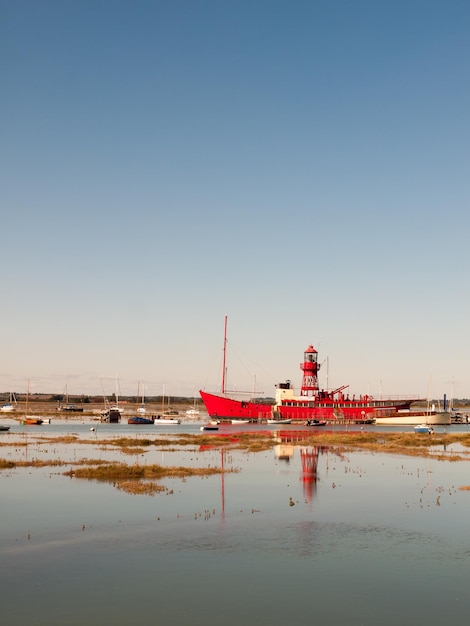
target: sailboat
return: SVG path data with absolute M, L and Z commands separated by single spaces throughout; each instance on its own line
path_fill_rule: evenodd
M 69 403 L 68 390 L 67 384 L 65 387 L 65 402 L 64 404 L 60 404 L 57 409 L 60 412 L 83 412 L 83 407 L 80 407 L 75 404 L 71 403 Z
M 186 410 L 185 414 L 189 417 L 197 417 L 200 415 L 200 411 L 197 408 L 197 399 L 195 399 L 194 403 L 191 409 Z
M 10 392 L 9 397 L 9 401 L 5 403 L 0 407 L 0 411 L 3 412 L 12 412 L 16 411 L 16 407 L 17 403 L 15 395 L 13 392 Z
M 103 388 L 103 392 L 105 405 L 105 409 L 101 413 L 101 417 L 100 415 L 101 422 L 113 423 L 117 423 L 121 421 L 121 411 L 119 407 L 118 400 L 118 381 L 116 375 L 116 394 L 115 392 L 116 399 L 116 403 L 111 406 L 109 404 Z
M 154 423 L 155 417 L 153 416 L 149 418 L 145 416 L 146 410 L 144 400 L 144 393 L 142 393 L 142 403 L 136 410 L 137 415 L 128 418 L 128 424 L 135 425 L 150 425 Z M 139 398 L 140 392 L 140 384 L 139 382 L 137 393 L 137 399 Z
M 43 424 L 43 420 L 39 417 L 33 416 L 29 416 L 28 413 L 29 391 L 29 384 L 30 386 L 29 379 L 27 385 L 27 390 L 25 406 L 25 415 L 21 422 L 24 425 L 39 425 Z
M 162 402 L 162 413 L 157 415 L 154 421 L 154 425 L 176 425 L 181 423 L 181 419 L 179 417 L 179 412 L 175 410 L 171 409 L 165 410 L 165 389 L 163 385 Z
M 144 385 L 142 388 L 142 394 L 141 405 L 136 409 L 137 414 L 141 415 L 145 415 L 146 411 L 144 395 Z M 138 390 L 137 397 L 139 397 L 140 391 L 140 382 L 138 385 Z

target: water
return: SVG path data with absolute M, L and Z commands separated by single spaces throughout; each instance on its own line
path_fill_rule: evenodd
M 211 477 L 161 481 L 171 491 L 152 496 L 129 495 L 109 484 L 72 479 L 61 475 L 67 468 L 21 468 L 0 471 L 2 508 L 0 532 L 2 623 L 15 626 L 174 624 L 210 625 L 298 625 L 308 623 L 344 625 L 468 624 L 468 595 L 470 492 L 458 488 L 470 484 L 469 463 L 315 448 L 300 448 L 284 443 L 273 450 L 251 453 L 192 447 L 177 450 L 152 448 L 139 455 L 139 462 L 225 467 L 239 471 Z M 0 456 L 38 457 L 105 458 L 122 454 L 96 447 L 88 424 L 56 423 L 41 427 L 42 435 L 76 431 L 85 444 L 36 443 L 37 431 L 27 430 L 28 450 L 0 447 Z M 122 425 L 100 425 L 97 438 L 102 439 L 103 432 L 124 434 Z M 184 430 L 198 429 L 197 425 L 183 426 Z M 127 463 L 138 460 L 126 455 Z

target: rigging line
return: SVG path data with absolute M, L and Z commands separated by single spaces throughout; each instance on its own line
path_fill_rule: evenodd
M 236 356 L 238 357 L 238 361 L 242 366 L 246 372 L 253 378 L 254 373 L 252 369 L 251 372 L 246 365 L 241 359 L 242 356 L 245 360 L 245 361 L 249 361 L 251 365 L 255 367 L 257 371 L 264 373 L 270 380 L 274 387 L 277 382 L 278 382 L 276 377 L 272 375 L 272 373 L 267 371 L 266 369 L 257 362 L 252 359 L 242 351 L 237 349 L 231 343 L 231 350 L 235 351 Z M 229 341 L 227 338 L 227 345 Z

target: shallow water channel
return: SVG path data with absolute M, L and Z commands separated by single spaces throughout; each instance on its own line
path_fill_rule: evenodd
M 227 472 L 209 477 L 163 478 L 164 491 L 152 496 L 127 493 L 113 484 L 63 476 L 69 467 L 18 467 L 0 470 L 1 508 L 0 547 L 1 561 L 2 623 L 10 625 L 79 625 L 189 624 L 197 626 L 248 624 L 299 625 L 307 623 L 345 625 L 467 624 L 470 607 L 468 575 L 470 564 L 470 491 L 458 488 L 470 484 L 470 462 L 349 451 L 339 447 L 299 447 L 284 441 L 266 451 L 256 452 L 196 446 L 155 446 L 130 454 L 93 443 L 93 433 L 80 433 L 77 442 L 64 443 L 24 433 L 25 445 L 9 446 L 2 436 L 1 459 L 60 459 L 75 463 L 83 458 L 124 460 L 131 463 L 223 468 Z M 8 435 L 21 443 L 20 436 Z

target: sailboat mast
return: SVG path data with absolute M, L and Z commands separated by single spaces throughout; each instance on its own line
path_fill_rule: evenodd
M 28 404 L 29 398 L 30 382 L 28 378 L 27 383 L 27 387 L 26 400 L 25 413 L 25 417 L 29 416 L 28 415 Z
M 223 356 L 222 379 L 222 387 L 221 391 L 223 396 L 225 393 L 225 389 L 226 367 L 226 353 L 227 331 L 227 315 L 225 315 L 224 320 L 224 333 L 223 352 Z

